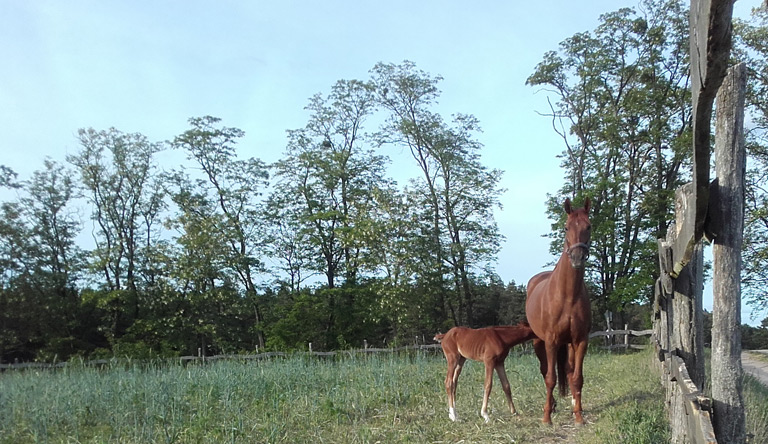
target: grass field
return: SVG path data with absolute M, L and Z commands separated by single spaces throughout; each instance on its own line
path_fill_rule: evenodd
M 455 443 L 536 442 L 633 443 L 668 442 L 667 426 L 658 374 L 651 367 L 652 357 L 648 352 L 620 355 L 590 352 L 585 362 L 584 410 L 587 427 L 576 429 L 571 425 L 570 399 L 561 399 L 552 426 L 542 426 L 540 420 L 545 391 L 534 355 L 511 353 L 506 367 L 519 415 L 514 417 L 509 413 L 497 378 L 490 401 L 491 423 L 485 424 L 479 415 L 482 393 L 483 365 L 469 361 L 459 382 L 457 397 L 458 423 L 448 419 L 443 382 L 446 362 L 440 353 L 411 353 L 369 355 L 343 355 L 325 360 L 300 356 L 261 361 L 232 361 L 186 366 L 171 364 L 142 365 L 125 363 L 101 369 L 75 367 L 52 371 L 21 371 L 0 373 L 0 443 L 340 443 Z

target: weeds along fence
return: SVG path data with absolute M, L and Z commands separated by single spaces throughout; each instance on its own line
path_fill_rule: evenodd
M 206 356 L 199 352 L 198 356 L 183 356 L 171 358 L 158 358 L 158 360 L 169 363 L 173 362 L 181 364 L 194 363 L 204 363 L 229 360 L 239 361 L 262 360 L 277 358 L 286 358 L 294 356 L 304 356 L 322 358 L 330 358 L 340 356 L 348 356 L 385 353 L 420 352 L 433 353 L 442 353 L 441 345 L 437 343 L 431 344 L 424 344 L 387 348 L 368 347 L 364 342 L 364 348 L 335 351 L 314 351 L 310 342 L 307 351 L 282 352 L 276 351 L 251 354 L 230 354 Z M 631 343 L 630 338 L 647 336 L 652 334 L 653 330 L 631 330 L 626 328 L 622 330 L 615 330 L 595 331 L 590 334 L 590 339 L 602 337 L 606 338 L 607 345 L 598 346 L 602 349 L 611 350 L 645 349 L 646 345 L 635 344 Z M 0 371 L 11 370 L 40 369 L 51 369 L 64 368 L 74 363 L 70 362 L 46 363 L 42 362 L 23 362 L 25 363 L 0 364 Z M 104 367 L 115 364 L 119 359 L 114 358 L 110 359 L 102 359 L 75 361 L 74 365 L 94 367 Z M 523 343 L 522 353 L 532 352 L 532 348 Z M 132 362 L 142 362 L 143 360 L 137 359 Z
M 196 362 L 201 363 L 230 360 L 239 361 L 262 360 L 277 358 L 286 358 L 294 356 L 304 356 L 321 358 L 326 357 L 361 355 L 378 353 L 415 352 L 436 352 L 441 351 L 440 344 L 428 344 L 387 348 L 368 348 L 333 351 L 313 351 L 310 344 L 310 351 L 282 352 L 278 351 L 249 354 L 232 354 L 207 356 L 200 354 L 196 356 L 183 356 L 171 358 L 158 358 L 158 360 L 170 363 L 173 362 L 183 364 Z M 38 369 L 49 369 L 64 368 L 70 366 L 72 362 L 45 363 L 41 362 L 23 362 L 25 363 L 0 364 L 0 371 L 11 370 Z M 76 365 L 98 367 L 111 365 L 121 360 L 114 358 L 112 359 L 99 359 L 75 362 Z M 133 362 L 142 362 L 138 359 Z

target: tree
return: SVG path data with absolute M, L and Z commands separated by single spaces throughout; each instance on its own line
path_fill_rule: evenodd
M 19 183 L 22 193 L 17 202 L 3 204 L 3 222 L 0 226 L 4 240 L 1 257 L 4 284 L 0 289 L 0 304 L 3 313 L 0 317 L 0 357 L 28 359 L 34 358 L 49 359 L 55 356 L 64 359 L 78 351 L 79 326 L 77 316 L 80 301 L 76 281 L 82 267 L 82 255 L 75 243 L 81 225 L 73 207 L 73 201 L 76 196 L 76 186 L 71 174 L 62 166 L 46 158 L 43 170 L 35 171 L 31 180 Z
M 20 186 L 16 183 L 17 173 L 10 168 L 0 164 L 0 188 L 17 188 Z
M 744 257 L 743 290 L 749 304 L 755 312 L 765 311 L 768 307 L 768 236 L 768 103 L 766 99 L 768 95 L 768 10 L 763 8 L 753 10 L 751 21 L 735 20 L 734 29 L 734 47 L 733 56 L 736 60 L 745 62 L 748 70 L 747 75 L 746 113 L 750 124 L 746 132 L 748 159 L 744 243 Z
M 405 62 L 400 65 L 379 63 L 372 70 L 377 97 L 382 106 L 391 113 L 380 135 L 380 143 L 400 143 L 408 147 L 422 174 L 420 179 L 412 181 L 413 191 L 409 194 L 423 233 L 418 241 L 422 248 L 417 251 L 423 265 L 422 276 L 427 287 L 434 289 L 431 295 L 451 316 L 456 324 L 474 324 L 472 282 L 473 267 L 479 268 L 496 256 L 501 238 L 492 216 L 493 207 L 500 206 L 499 197 L 502 191 L 497 185 L 501 175 L 499 170 L 489 170 L 481 164 L 479 153 L 482 145 L 474 139 L 474 133 L 479 131 L 478 121 L 472 115 L 455 115 L 452 125 L 446 124 L 441 117 L 429 109 L 440 94 L 437 85 L 441 79 L 416 69 L 413 63 Z M 455 301 L 446 297 L 448 285 L 452 286 Z
M 148 232 L 157 218 L 159 205 L 158 190 L 151 187 L 155 173 L 153 161 L 155 154 L 163 148 L 160 144 L 150 142 L 141 133 L 125 134 L 113 128 L 101 132 L 90 128 L 79 130 L 77 135 L 82 149 L 78 154 L 68 156 L 67 160 L 78 168 L 87 197 L 93 207 L 92 219 L 95 225 L 94 238 L 96 245 L 93 255 L 92 267 L 103 276 L 103 290 L 101 304 L 108 309 L 110 316 L 110 335 L 113 340 L 119 338 L 133 321 L 140 316 L 140 301 L 138 272 L 141 265 L 143 226 Z
M 44 170 L 34 172 L 31 181 L 26 185 L 27 196 L 20 200 L 28 221 L 32 243 L 37 246 L 38 262 L 37 268 L 44 274 L 47 284 L 40 287 L 50 290 L 60 298 L 77 298 L 75 283 L 82 268 L 83 253 L 76 244 L 76 239 L 82 227 L 74 208 L 72 208 L 73 201 L 77 196 L 77 185 L 70 170 L 47 158 L 44 162 Z
M 279 184 L 271 200 L 288 216 L 293 218 L 294 230 L 299 229 L 297 235 L 309 240 L 316 255 L 321 261 L 306 263 L 312 270 L 324 274 L 328 288 L 338 287 L 337 279 L 343 274 L 344 283 L 354 285 L 360 273 L 368 267 L 366 228 L 375 223 L 371 219 L 377 188 L 387 186 L 384 176 L 385 158 L 374 154 L 366 144 L 363 125 L 374 109 L 370 85 L 363 82 L 342 80 L 336 83 L 327 97 L 315 94 L 307 107 L 311 114 L 308 124 L 304 128 L 290 131 L 286 157 L 275 166 Z M 293 196 L 292 200 L 283 197 Z
M 595 258 L 589 276 L 599 292 L 596 296 L 599 310 L 609 309 L 620 312 L 633 301 L 650 301 L 654 281 L 657 274 L 656 239 L 665 237 L 675 189 L 682 184 L 681 168 L 689 162 L 686 152 L 690 146 L 690 97 L 688 89 L 688 19 L 686 10 L 679 0 L 646 0 L 641 5 L 641 14 L 627 8 L 602 15 L 594 32 L 579 33 L 561 42 L 559 51 L 548 52 L 527 81 L 528 85 L 544 87 L 556 99 L 546 115 L 552 118 L 554 130 L 562 137 L 565 147 L 562 165 L 566 172 L 566 184 L 548 200 L 549 212 L 555 222 L 551 252 L 558 253 L 562 243 L 560 206 L 565 197 L 580 198 L 588 194 L 592 200 L 593 241 L 591 251 Z
M 251 305 L 255 316 L 257 344 L 263 348 L 265 343 L 261 327 L 262 317 L 255 277 L 265 269 L 261 259 L 265 234 L 263 227 L 262 206 L 259 198 L 267 186 L 269 176 L 266 166 L 261 160 L 254 158 L 237 160 L 235 148 L 238 140 L 245 135 L 242 130 L 220 126 L 221 119 L 209 116 L 189 119 L 191 129 L 173 139 L 172 147 L 186 151 L 189 160 L 194 161 L 201 170 L 203 177 L 194 182 L 194 193 L 199 194 L 198 201 L 212 203 L 203 207 L 209 212 L 200 215 L 213 236 L 221 236 L 227 244 L 227 253 L 224 257 L 227 267 L 234 273 L 243 289 L 246 299 Z M 191 193 L 182 186 L 180 199 Z M 188 182 L 180 172 L 180 183 Z
M 226 219 L 221 217 L 216 198 L 179 173 L 168 178 L 168 185 L 173 188 L 172 199 L 179 211 L 167 221 L 167 226 L 178 234 L 173 241 L 162 248 L 160 263 L 164 264 L 160 286 L 166 289 L 164 297 L 155 303 L 155 319 L 173 327 L 173 334 L 165 339 L 171 347 L 194 353 L 199 346 L 206 355 L 211 350 L 227 348 L 222 339 L 227 326 L 224 314 L 231 313 L 233 307 L 238 306 L 241 298 L 237 291 L 238 274 L 232 264 L 232 241 L 226 228 Z M 151 324 L 150 329 L 157 328 Z
M 32 330 L 23 328 L 31 324 L 22 321 L 31 310 L 27 310 L 22 298 L 15 289 L 14 282 L 24 273 L 24 252 L 28 250 L 28 231 L 22 219 L 21 205 L 17 202 L 4 202 L 0 207 L 0 240 L 0 275 L 2 279 L 0 283 L 0 361 L 13 359 L 28 358 L 24 348 L 25 338 L 19 333 Z M 4 179 L 0 186 L 9 186 L 16 175 L 11 169 L 3 169 L 3 175 Z
M 274 165 L 278 182 L 270 199 L 272 214 L 282 219 L 278 226 L 282 249 L 279 257 L 291 272 L 292 288 L 298 291 L 297 278 L 314 274 L 324 274 L 326 289 L 318 292 L 327 308 L 326 334 L 334 337 L 325 342 L 330 345 L 344 334 L 338 331 L 345 321 L 343 310 L 356 306 L 358 292 L 343 289 L 359 287 L 361 280 L 375 272 L 378 267 L 374 250 L 379 241 L 380 225 L 378 208 L 382 198 L 390 191 L 390 183 L 385 177 L 386 158 L 373 153 L 363 126 L 375 109 L 371 84 L 357 80 L 341 80 L 335 83 L 327 96 L 317 94 L 311 98 L 306 109 L 311 113 L 305 128 L 289 131 L 289 140 L 284 159 Z

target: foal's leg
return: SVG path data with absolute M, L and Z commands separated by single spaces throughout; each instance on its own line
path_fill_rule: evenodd
M 490 422 L 490 418 L 487 411 L 488 402 L 492 386 L 493 378 L 493 372 L 494 368 L 493 361 L 485 361 L 485 373 L 484 394 L 483 401 L 481 409 L 481 415 L 484 419 L 486 423 Z
M 574 421 L 576 425 L 583 425 L 584 423 L 582 412 L 581 394 L 583 385 L 583 362 L 587 349 L 588 342 L 585 339 L 580 342 L 572 345 L 573 361 L 572 372 L 569 376 L 569 383 L 573 399 L 573 407 Z
M 500 380 L 502 387 L 507 399 L 509 408 L 513 416 L 517 414 L 512 398 L 510 384 L 507 377 L 505 370 L 503 361 L 496 366 L 496 371 Z
M 452 421 L 456 421 L 458 419 L 455 410 L 455 398 L 457 386 L 458 379 L 461 373 L 464 364 L 467 359 L 459 355 L 456 359 L 453 371 L 449 373 L 446 378 L 446 384 L 448 384 L 448 378 L 450 375 L 451 383 L 451 390 L 449 394 L 449 417 Z
M 455 405 L 455 391 L 454 374 L 456 369 L 457 363 L 457 359 L 454 357 L 450 358 L 446 355 L 448 361 L 447 372 L 446 377 L 444 382 L 448 400 L 449 418 L 454 421 L 456 420 L 454 407 Z

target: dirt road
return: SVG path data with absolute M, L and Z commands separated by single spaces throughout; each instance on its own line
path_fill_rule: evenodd
M 744 372 L 750 374 L 760 381 L 763 384 L 768 387 L 768 350 L 752 350 L 743 352 L 741 356 L 742 360 L 742 365 Z

